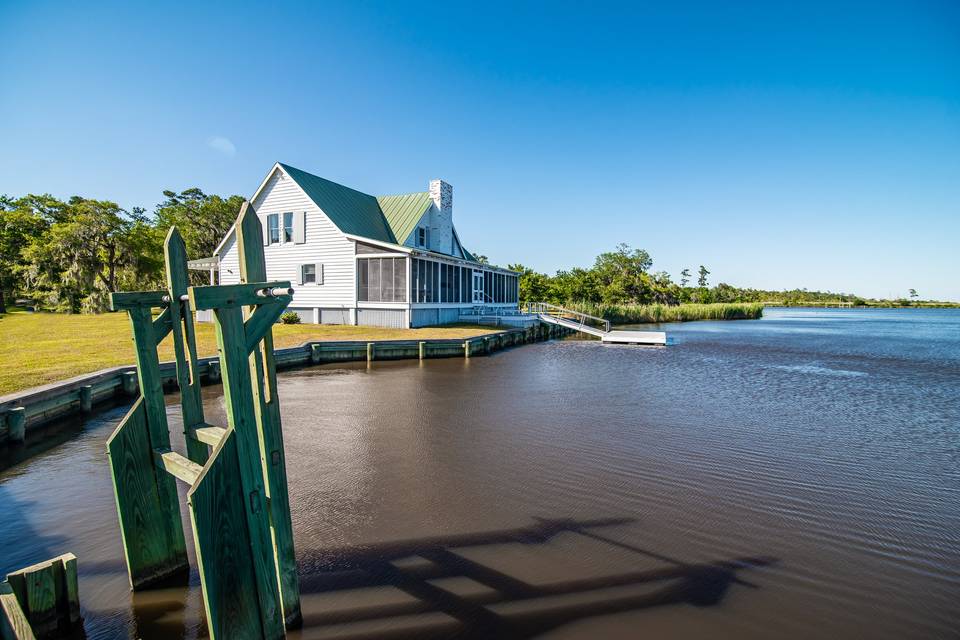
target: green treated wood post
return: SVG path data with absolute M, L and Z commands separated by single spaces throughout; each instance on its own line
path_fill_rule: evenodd
M 7 575 L 7 583 L 15 596 L 26 619 L 33 633 L 40 637 L 51 637 L 59 631 L 66 631 L 80 619 L 78 588 L 75 556 L 69 553 L 11 573 Z
M 315 343 L 310 345 L 311 352 L 310 355 L 311 361 L 314 365 L 320 363 L 322 357 L 322 353 L 321 346 Z
M 277 576 L 282 604 L 283 617 L 287 627 L 296 627 L 302 623 L 299 582 L 297 571 L 290 510 L 284 446 L 277 387 L 272 330 L 268 327 L 258 348 L 253 349 L 249 356 L 250 370 L 254 380 L 253 391 L 256 397 L 256 410 L 257 430 L 260 436 L 262 468 L 269 500 Z M 266 282 L 267 276 L 263 248 L 262 227 L 255 211 L 248 201 L 243 203 L 236 226 L 241 278 L 241 283 Z M 254 310 L 245 308 L 244 314 L 248 315 Z
M 25 441 L 26 412 L 24 407 L 17 407 L 12 409 L 7 413 L 6 418 L 8 430 L 8 437 L 11 442 L 17 443 L 21 443 Z
M 16 595 L 9 583 L 3 581 L 0 585 L 0 637 L 4 640 L 36 640 L 34 633 Z
M 261 454 L 255 404 L 250 373 L 242 309 L 236 307 L 214 308 L 216 334 L 220 354 L 224 393 L 226 401 L 228 423 L 235 433 L 246 520 L 255 577 L 255 588 L 259 605 L 263 638 L 281 638 L 285 635 L 273 543 L 267 514 L 268 506 Z
M 177 380 L 181 396 L 183 427 L 188 459 L 202 465 L 206 462 L 209 452 L 208 446 L 196 438 L 195 429 L 204 427 L 205 423 L 201 394 L 200 378 L 197 369 L 197 356 L 193 313 L 189 301 L 180 299 L 188 294 L 189 283 L 186 250 L 183 238 L 175 227 L 171 227 L 166 237 L 164 245 L 167 284 L 168 288 Z
M 369 341 L 366 346 L 366 356 L 367 362 L 371 362 L 374 360 L 375 350 L 375 344 Z
M 418 343 L 418 347 L 419 359 L 421 360 L 425 359 L 426 355 L 426 342 L 421 341 Z
M 139 386 L 142 394 L 108 440 L 107 444 L 120 524 L 131 587 L 136 590 L 189 570 L 175 479 L 157 466 L 153 456 L 157 450 L 170 450 L 170 443 L 157 346 L 170 330 L 169 314 L 167 309 L 154 321 L 150 308 L 163 305 L 163 292 L 112 293 L 113 309 L 127 309 L 131 321 Z
M 207 376 L 208 380 L 215 383 L 221 381 L 221 368 L 219 362 L 209 362 L 207 370 Z
M 470 358 L 471 356 L 471 342 L 468 338 L 467 340 L 465 340 L 463 345 L 464 347 L 464 357 L 466 358 Z

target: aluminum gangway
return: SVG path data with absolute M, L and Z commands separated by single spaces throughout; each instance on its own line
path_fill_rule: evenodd
M 562 307 L 543 302 L 527 303 L 527 312 L 537 316 L 541 321 L 570 329 L 600 338 L 604 343 L 667 345 L 667 337 L 665 332 L 655 331 L 612 330 L 610 322 L 605 319 Z

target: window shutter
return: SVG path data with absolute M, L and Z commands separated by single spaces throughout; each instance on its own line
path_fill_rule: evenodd
M 293 237 L 294 243 L 299 244 L 305 243 L 305 220 L 306 212 L 301 211 L 294 214 L 294 224 Z
M 268 222 L 266 216 L 259 216 L 260 221 L 262 230 L 263 238 L 263 242 L 264 246 L 269 246 L 269 239 Z
M 321 285 L 324 283 L 324 273 L 323 264 L 317 263 L 319 264 L 315 264 L 316 284 Z
M 296 267 L 296 272 L 294 280 L 297 285 L 302 285 L 302 277 L 303 269 L 301 264 Z

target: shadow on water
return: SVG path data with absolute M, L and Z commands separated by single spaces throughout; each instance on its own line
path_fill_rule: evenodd
M 582 520 L 536 518 L 535 525 L 517 529 L 397 542 L 355 550 L 306 552 L 301 559 L 301 588 L 304 600 L 305 635 L 320 632 L 323 637 L 375 638 L 434 637 L 465 638 L 528 638 L 580 619 L 675 604 L 705 607 L 719 604 L 732 585 L 759 588 L 737 575 L 744 570 L 774 564 L 777 559 L 766 557 L 740 557 L 692 564 L 616 539 L 616 527 L 636 522 L 630 518 Z M 614 555 L 613 569 L 596 573 L 573 572 L 563 575 L 555 569 L 566 560 L 575 560 L 577 543 L 592 544 L 592 554 L 602 547 Z

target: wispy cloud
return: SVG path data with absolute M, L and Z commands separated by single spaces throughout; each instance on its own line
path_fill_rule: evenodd
M 220 136 L 209 137 L 206 144 L 211 148 L 229 157 L 235 156 L 236 152 L 236 147 L 230 139 Z

